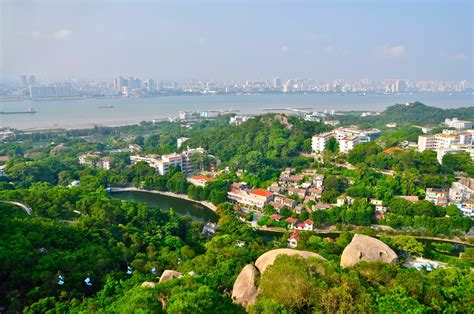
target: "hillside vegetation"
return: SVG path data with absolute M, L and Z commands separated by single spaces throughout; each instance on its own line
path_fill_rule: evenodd
M 447 118 L 452 118 L 456 117 L 460 119 L 473 120 L 474 118 L 474 106 L 452 109 L 443 109 L 438 107 L 428 106 L 420 102 L 415 102 L 408 104 L 398 104 L 390 106 L 379 115 L 377 116 L 360 117 L 348 116 L 342 116 L 337 118 L 343 123 L 373 125 L 379 125 L 391 122 L 403 124 L 406 123 L 420 125 L 437 125 L 442 122 Z

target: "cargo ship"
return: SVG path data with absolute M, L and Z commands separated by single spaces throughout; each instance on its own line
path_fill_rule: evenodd
M 36 113 L 36 110 L 35 110 L 31 108 L 30 108 L 26 111 L 0 111 L 0 114 L 32 114 Z

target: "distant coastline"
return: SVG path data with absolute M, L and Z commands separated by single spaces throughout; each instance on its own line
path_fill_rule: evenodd
M 179 111 L 236 111 L 240 114 L 254 115 L 268 113 L 261 109 L 272 108 L 278 113 L 278 108 L 311 108 L 307 111 L 381 111 L 392 104 L 419 101 L 431 106 L 437 106 L 443 108 L 454 108 L 474 106 L 474 95 L 462 95 L 450 96 L 446 94 L 405 94 L 395 95 L 369 94 L 362 96 L 355 94 L 332 94 L 320 93 L 298 94 L 268 93 L 266 94 L 232 94 L 205 96 L 207 95 L 191 95 L 175 96 L 171 95 L 139 98 L 106 97 L 72 99 L 4 101 L 0 103 L 0 111 L 24 111 L 31 107 L 38 112 L 34 116 L 22 115 L 0 117 L 0 126 L 13 128 L 23 131 L 30 131 L 64 129 L 78 129 L 93 128 L 97 126 L 112 127 L 137 124 L 143 121 L 162 121 L 172 117 L 177 117 Z M 109 110 L 101 110 L 97 107 L 109 105 L 114 106 Z
M 55 101 L 76 100 L 99 99 L 126 99 L 149 98 L 169 97 L 178 96 L 201 96 L 205 97 L 218 96 L 230 96 L 234 95 L 238 96 L 255 95 L 283 95 L 287 96 L 296 95 L 333 95 L 342 96 L 349 95 L 363 96 L 378 95 L 383 96 L 406 95 L 438 95 L 461 96 L 474 96 L 474 92 L 425 92 L 419 91 L 394 93 L 372 92 L 366 92 L 362 93 L 358 92 L 293 92 L 287 93 L 280 91 L 264 91 L 260 92 L 220 92 L 212 93 L 190 92 L 167 92 L 156 94 L 131 96 L 113 95 L 74 96 L 72 97 L 50 97 L 32 98 L 24 96 L 0 96 L 0 102 L 34 101 Z

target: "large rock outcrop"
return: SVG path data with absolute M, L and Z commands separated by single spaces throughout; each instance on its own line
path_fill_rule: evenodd
M 349 245 L 347 245 L 342 254 L 340 263 L 341 267 L 350 267 L 361 261 L 383 261 L 389 263 L 395 263 L 398 257 L 396 253 L 387 245 L 381 241 L 372 237 L 360 234 L 356 234 Z
M 153 282 L 146 281 L 142 283 L 141 286 L 141 287 L 150 288 L 154 288 L 156 287 L 156 283 L 154 282 Z
M 325 260 L 323 257 L 316 253 L 311 252 L 307 251 L 301 251 L 293 249 L 276 249 L 267 252 L 263 254 L 256 260 L 255 264 L 258 270 L 263 273 L 267 267 L 273 264 L 278 255 L 298 255 L 304 258 L 316 257 L 317 258 Z
M 182 277 L 182 273 L 179 272 L 174 270 L 165 270 L 161 276 L 159 282 L 163 282 L 168 281 L 174 278 L 180 278 Z
M 238 276 L 234 284 L 232 292 L 232 297 L 235 302 L 245 307 L 255 303 L 258 293 L 258 288 L 256 283 L 258 276 L 258 270 L 251 264 L 247 264 L 242 270 Z
M 263 273 L 267 267 L 273 264 L 278 255 L 298 255 L 304 258 L 309 258 L 314 257 L 325 260 L 322 256 L 312 252 L 295 250 L 296 249 L 274 249 L 263 254 L 256 260 L 255 265 L 249 264 L 244 267 L 238 276 L 233 286 L 232 295 L 234 302 L 240 304 L 245 307 L 255 304 L 259 291 L 256 283 L 259 273 Z

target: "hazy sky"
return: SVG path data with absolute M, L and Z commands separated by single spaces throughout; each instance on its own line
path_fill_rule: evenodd
M 278 76 L 285 78 L 304 77 L 318 80 L 367 78 L 376 80 L 386 78 L 459 80 L 464 79 L 473 81 L 474 11 L 474 0 L 468 1 L 382 1 L 179 1 L 90 1 L 80 0 L 44 1 L 0 0 L 0 25 L 1 47 L 0 78 L 17 79 L 20 74 L 35 74 L 39 77 L 54 79 L 73 77 L 80 79 L 108 79 L 120 75 L 135 75 L 143 78 L 168 79 L 257 79 Z

